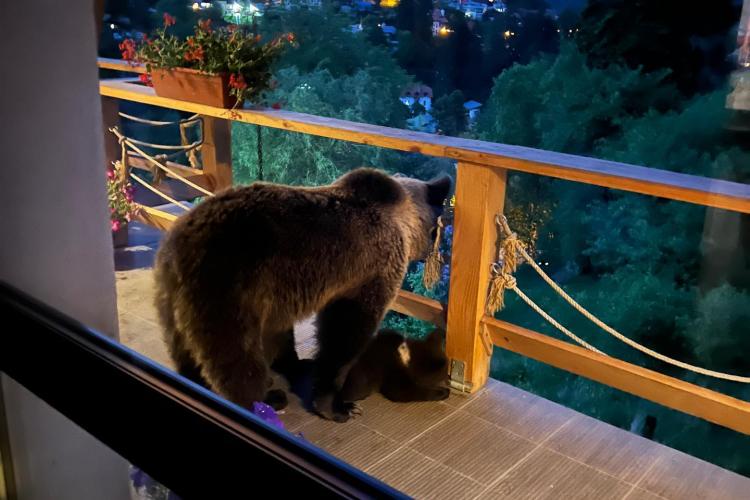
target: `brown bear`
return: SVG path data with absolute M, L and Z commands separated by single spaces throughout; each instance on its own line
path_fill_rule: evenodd
M 205 385 L 237 404 L 250 408 L 254 401 L 266 401 L 280 409 L 287 403 L 283 391 L 270 391 L 269 368 L 287 369 L 296 362 L 293 334 L 294 323 L 317 312 L 317 339 L 319 347 L 315 365 L 313 407 L 321 416 L 338 421 L 349 420 L 354 405 L 342 401 L 338 393 L 349 370 L 373 334 L 396 295 L 410 261 L 423 259 L 429 251 L 437 220 L 452 183 L 448 176 L 427 182 L 387 174 L 374 169 L 362 168 L 349 172 L 330 185 L 318 187 L 296 187 L 257 182 L 248 186 L 231 188 L 206 200 L 178 219 L 163 239 L 155 262 L 156 304 L 170 353 L 179 373 Z
M 343 402 L 352 402 L 361 400 L 378 391 L 388 399 L 395 402 L 433 401 L 446 399 L 449 395 L 448 380 L 448 361 L 443 349 L 444 331 L 435 329 L 425 340 L 407 339 L 394 330 L 382 329 L 370 342 L 349 372 L 340 394 Z

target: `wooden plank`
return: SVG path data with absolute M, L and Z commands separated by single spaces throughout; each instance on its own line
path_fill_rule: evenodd
M 150 207 L 142 205 L 138 205 L 140 210 L 136 220 L 145 224 L 165 231 L 169 229 L 177 219 L 176 215 Z
M 121 59 L 103 58 L 99 57 L 97 61 L 97 66 L 101 69 L 107 69 L 125 72 L 140 73 L 146 73 L 147 71 L 144 65 L 138 64 L 131 64 Z
M 201 147 L 201 156 L 204 175 L 209 177 L 216 193 L 233 185 L 231 142 L 231 121 L 203 115 L 202 125 L 203 143 Z
M 488 330 L 493 342 L 497 346 L 523 355 L 663 405 L 726 427 L 745 434 L 750 434 L 750 403 L 614 358 L 595 353 L 583 348 L 509 323 L 485 316 L 481 322 Z
M 450 283 L 447 324 L 446 353 L 451 360 L 463 362 L 463 376 L 457 374 L 457 368 L 453 366 L 451 378 L 456 387 L 472 392 L 479 390 L 489 377 L 489 366 L 492 348 L 483 337 L 480 321 L 484 315 L 491 265 L 497 257 L 497 243 L 498 237 L 495 224 L 495 216 L 502 212 L 505 198 L 506 170 L 459 162 L 457 170 L 455 215 L 453 229 L 454 233 L 450 271 Z
M 638 166 L 528 148 L 377 126 L 280 110 L 228 110 L 156 96 L 151 88 L 122 82 L 100 82 L 100 91 L 102 95 L 209 116 L 357 143 L 423 154 L 541 175 L 720 208 L 746 213 L 750 213 L 750 185 Z
M 438 301 L 410 292 L 404 290 L 400 290 L 397 299 L 391 306 L 391 310 L 431 323 L 440 328 L 446 328 L 447 308 Z

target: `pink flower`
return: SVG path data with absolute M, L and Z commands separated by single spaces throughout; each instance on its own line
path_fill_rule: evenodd
M 107 171 L 107 178 L 111 180 L 112 180 L 115 178 L 115 174 L 113 170 L 109 169 Z
M 119 231 L 120 227 L 120 223 L 118 220 L 114 220 L 113 222 L 112 220 L 111 227 L 112 231 L 115 232 Z

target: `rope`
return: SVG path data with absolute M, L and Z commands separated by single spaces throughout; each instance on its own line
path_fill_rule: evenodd
M 136 122 L 145 124 L 153 126 L 166 126 L 178 124 L 184 124 L 187 126 L 191 126 L 197 123 L 203 121 L 198 114 L 193 115 L 190 117 L 177 121 L 158 121 L 150 120 L 142 118 L 119 112 L 119 116 Z
M 185 210 L 185 211 L 189 211 L 190 207 L 187 206 L 173 198 L 170 197 L 161 191 L 157 189 L 152 186 L 147 182 L 135 175 L 131 172 L 129 176 L 145 187 L 161 197 Z
M 617 339 L 635 349 L 660 361 L 692 372 L 711 377 L 741 383 L 750 383 L 750 377 L 734 375 L 707 369 L 677 360 L 668 356 L 659 353 L 625 336 L 596 317 L 577 302 L 549 277 L 536 263 L 527 252 L 515 233 L 510 228 L 504 215 L 497 215 L 496 222 L 507 236 L 504 242 L 504 249 L 512 249 L 513 253 L 518 252 L 521 256 L 553 290 L 557 292 L 565 301 L 593 323 Z M 565 333 L 564 328 L 528 298 L 515 285 L 515 279 L 511 276 L 513 286 L 507 283 L 507 278 L 502 278 L 505 282 L 504 288 L 509 288 L 519 295 L 525 302 L 554 326 Z M 580 340 L 579 344 L 586 346 L 585 342 Z M 586 347 L 596 351 L 592 346 Z M 570 333 L 569 337 L 574 334 Z
M 196 141 L 188 145 L 166 145 L 150 143 L 130 138 L 128 138 L 128 141 L 134 144 L 155 149 L 172 150 L 178 150 L 180 153 L 184 153 L 194 149 L 202 145 L 202 141 Z
M 559 323 L 547 313 L 531 299 L 520 290 L 517 286 L 508 287 L 517 294 L 525 303 L 546 320 L 564 334 L 583 347 L 599 354 L 606 355 L 606 354 L 589 344 Z
M 184 183 L 205 194 L 208 196 L 213 196 L 215 194 L 190 181 L 181 175 L 171 170 L 137 147 L 115 127 L 108 129 L 117 136 L 121 144 L 126 144 L 137 153 L 157 167 L 165 172 L 170 174 Z
M 433 248 L 425 261 L 423 273 L 423 284 L 427 290 L 433 289 L 440 279 L 441 272 L 444 259 L 440 251 L 441 238 L 444 225 L 441 215 L 437 219 L 437 227 L 436 236 L 433 244 Z
M 180 123 L 179 128 L 181 143 L 184 147 L 188 145 L 188 139 L 187 134 L 188 124 L 184 123 Z M 184 152 L 188 154 L 187 155 L 190 166 L 197 169 L 198 163 L 197 157 L 194 149 L 188 149 Z

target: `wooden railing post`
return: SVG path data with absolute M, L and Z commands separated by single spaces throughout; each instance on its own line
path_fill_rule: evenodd
M 233 182 L 232 167 L 231 134 L 231 121 L 203 115 L 203 143 L 201 150 L 204 174 L 208 175 L 215 193 L 231 186 Z
M 496 258 L 497 233 L 494 219 L 497 213 L 503 210 L 507 171 L 501 168 L 458 162 L 457 178 L 447 325 L 447 339 L 446 350 L 451 363 L 451 384 L 454 388 L 467 392 L 475 392 L 483 386 L 488 378 L 492 345 L 483 340 L 480 322 L 484 314 L 491 264 Z
M 120 122 L 119 111 L 119 103 L 118 99 L 104 96 L 101 98 L 102 120 L 103 132 L 104 136 L 105 156 L 105 163 L 106 167 L 110 168 L 113 161 L 119 160 L 121 156 L 121 149 L 117 137 L 108 130 L 112 127 L 119 126 Z

